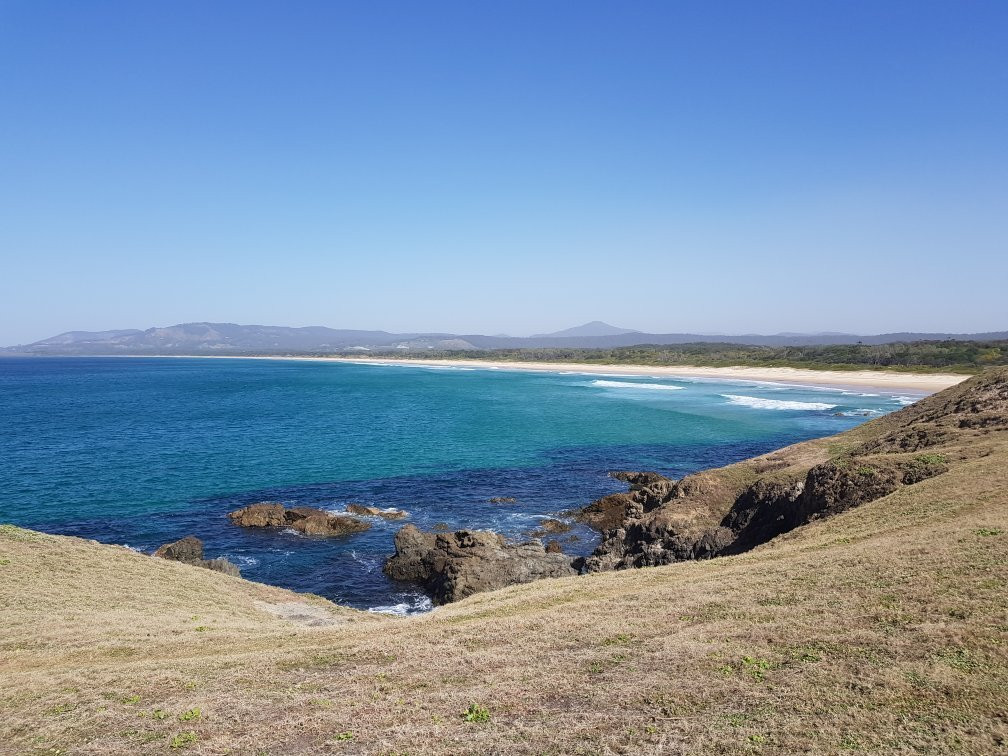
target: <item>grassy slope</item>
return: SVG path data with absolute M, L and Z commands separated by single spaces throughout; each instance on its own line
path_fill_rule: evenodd
M 990 753 L 1008 747 L 1008 649 L 1008 433 L 972 435 L 949 471 L 828 520 L 817 521 L 739 557 L 547 581 L 477 596 L 422 617 L 399 619 L 360 614 L 288 592 L 94 543 L 0 527 L 0 752 L 169 753 L 172 739 L 190 753 L 539 753 L 816 752 Z M 895 426 L 891 415 L 836 437 L 800 444 L 772 455 L 801 467 L 832 457 Z M 490 722 L 466 723 L 459 715 L 472 703 L 488 706 Z M 281 615 L 329 616 L 330 625 L 314 626 Z M 199 707 L 200 718 L 180 722 L 179 715 Z M 744 466 L 717 474 L 747 477 Z

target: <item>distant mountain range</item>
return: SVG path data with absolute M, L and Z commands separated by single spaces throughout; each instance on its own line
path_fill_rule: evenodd
M 682 333 L 654 334 L 619 328 L 597 321 L 553 333 L 524 337 L 437 333 L 392 333 L 381 331 L 335 329 L 324 327 L 292 327 L 211 323 L 189 323 L 160 328 L 115 330 L 95 332 L 71 331 L 30 344 L 0 349 L 0 355 L 118 355 L 239 354 L 394 353 L 439 350 L 483 350 L 525 348 L 609 348 L 648 344 L 723 343 L 770 346 L 799 346 L 862 343 L 866 344 L 942 340 L 1008 340 L 1008 331 L 968 334 L 926 333 L 893 333 L 874 335 L 834 333 L 802 334 L 798 333 L 725 335 L 706 335 Z

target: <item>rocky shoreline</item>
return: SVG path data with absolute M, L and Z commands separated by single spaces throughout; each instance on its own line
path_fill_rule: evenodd
M 474 593 L 546 577 L 665 565 L 685 560 L 704 559 L 741 553 L 814 520 L 833 516 L 948 471 L 954 462 L 983 452 L 977 439 L 996 431 L 1008 431 L 1008 371 L 996 371 L 980 376 L 834 438 L 868 438 L 848 446 L 839 443 L 837 453 L 826 460 L 808 465 L 801 444 L 735 464 L 671 480 L 655 472 L 612 472 L 611 477 L 627 482 L 629 491 L 605 496 L 575 513 L 575 518 L 600 532 L 603 539 L 590 556 L 573 559 L 535 542 L 508 544 L 496 534 L 460 531 L 450 534 L 424 533 L 409 525 L 396 535 L 396 552 L 386 564 L 386 574 L 393 578 L 416 580 L 435 593 L 436 603 L 445 603 Z
M 559 540 L 542 540 L 571 530 L 567 522 L 545 517 L 529 540 L 515 542 L 489 531 L 439 529 L 429 532 L 407 524 L 394 535 L 395 550 L 382 567 L 387 577 L 421 586 L 439 606 L 474 594 L 537 580 L 588 573 L 665 565 L 675 562 L 739 554 L 816 519 L 830 517 L 947 472 L 954 463 L 983 453 L 983 436 L 1008 429 L 1008 369 L 984 374 L 833 438 L 835 450 L 827 455 L 808 456 L 810 441 L 724 467 L 703 471 L 674 480 L 653 472 L 617 471 L 609 475 L 626 483 L 629 490 L 608 495 L 569 515 L 600 533 L 601 541 L 590 555 L 576 558 L 564 553 Z M 276 502 L 260 502 L 229 513 L 229 520 L 240 527 L 290 529 L 303 534 L 324 537 L 352 536 L 372 527 L 362 516 L 396 520 L 407 517 L 405 511 L 348 504 L 346 515 L 305 507 L 287 508 Z M 238 576 L 238 568 L 224 559 L 204 560 L 202 542 L 191 536 L 160 548 L 154 555 Z M 495 497 L 494 503 L 515 503 L 510 497 Z

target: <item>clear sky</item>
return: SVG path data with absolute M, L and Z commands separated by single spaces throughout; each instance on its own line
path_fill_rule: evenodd
M 383 329 L 521 334 L 554 330 L 593 319 L 658 332 L 969 331 L 1008 329 L 1008 2 L 885 0 L 720 2 L 625 1 L 299 2 L 0 0 L 0 344 L 28 342 L 70 329 L 142 328 L 198 320 Z

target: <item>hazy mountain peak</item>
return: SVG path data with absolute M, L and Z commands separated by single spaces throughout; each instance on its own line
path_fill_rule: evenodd
M 548 334 L 537 334 L 536 337 L 586 337 L 615 336 L 640 332 L 633 329 L 626 329 L 613 326 L 601 321 L 596 320 L 584 324 Z

